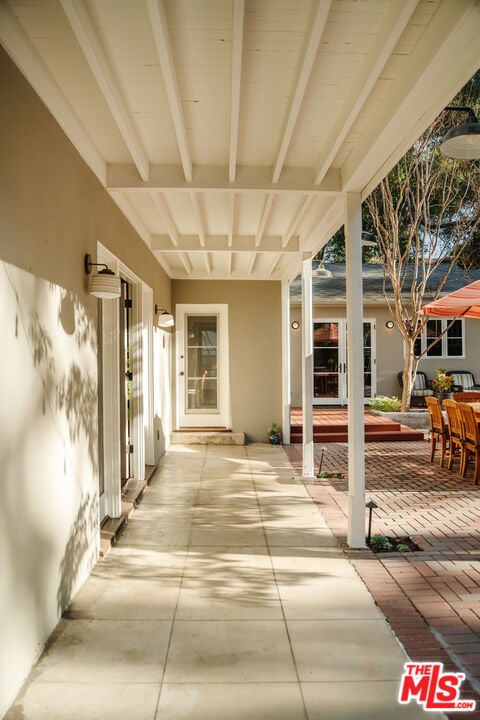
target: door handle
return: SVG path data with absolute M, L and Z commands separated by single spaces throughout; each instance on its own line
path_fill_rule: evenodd
M 180 371 L 179 375 L 182 376 L 184 376 L 184 371 Z

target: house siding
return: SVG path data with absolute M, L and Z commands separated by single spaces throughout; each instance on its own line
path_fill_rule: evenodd
M 281 283 L 272 281 L 173 281 L 173 304 L 210 303 L 226 303 L 228 307 L 229 329 L 229 359 L 232 430 L 245 433 L 248 441 L 266 441 L 268 427 L 274 422 L 280 425 L 282 416 L 282 357 L 281 334 Z
M 403 339 L 396 328 L 390 330 L 385 327 L 385 323 L 392 318 L 387 307 L 365 303 L 363 314 L 365 319 L 373 319 L 376 323 L 376 355 L 377 395 L 394 396 L 401 397 L 401 391 L 396 374 L 403 369 L 404 355 Z M 465 357 L 461 359 L 445 359 L 425 358 L 421 360 L 419 367 L 430 379 L 436 375 L 436 368 L 472 370 L 478 382 L 480 378 L 480 323 L 474 319 L 465 319 Z M 301 372 L 302 362 L 301 329 L 291 332 L 291 394 L 293 406 L 302 406 Z M 313 314 L 314 320 L 346 318 L 345 305 L 322 304 L 314 301 Z M 295 303 L 291 309 L 291 320 L 298 320 L 301 324 L 301 307 Z
M 5 53 L 0 50 L 0 184 L 0 327 L 4 369 L 1 376 L 0 433 L 0 588 L 0 718 L 5 713 L 69 601 L 86 578 L 98 556 L 99 512 L 97 300 L 88 294 L 83 264 L 84 253 L 96 254 L 97 242 L 101 242 L 152 289 L 154 302 L 170 305 L 170 282 L 146 246 L 87 167 L 52 116 Z

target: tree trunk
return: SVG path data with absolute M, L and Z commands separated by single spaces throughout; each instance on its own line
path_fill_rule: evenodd
M 414 354 L 414 343 L 413 339 L 409 338 L 405 340 L 405 358 L 403 370 L 403 382 L 402 399 L 401 412 L 407 412 L 410 410 L 411 398 L 411 394 L 415 378 L 418 363 Z

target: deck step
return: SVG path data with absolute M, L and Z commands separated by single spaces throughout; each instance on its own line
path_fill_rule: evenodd
M 396 420 L 372 413 L 366 410 L 365 415 L 365 442 L 424 441 L 425 433 L 424 429 L 417 429 L 407 426 Z M 346 408 L 321 408 L 315 407 L 313 411 L 313 441 L 317 443 L 322 442 L 348 442 L 348 420 Z M 299 443 L 303 442 L 301 409 L 297 408 L 292 411 L 292 420 L 290 434 L 290 443 Z

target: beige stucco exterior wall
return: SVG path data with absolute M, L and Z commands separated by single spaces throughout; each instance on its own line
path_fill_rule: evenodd
M 86 251 L 96 256 L 97 242 L 101 242 L 153 290 L 153 301 L 167 308 L 170 304 L 170 283 L 149 251 L 82 160 L 50 114 L 4 52 L 0 51 L 0 305 L 0 335 L 2 339 L 3 372 L 0 377 L 0 492 L 0 638 L 0 718 L 4 714 L 74 592 L 84 580 L 98 555 L 98 478 L 99 474 L 97 412 L 97 300 L 87 293 L 83 262 Z
M 396 374 L 403 369 L 403 340 L 397 329 L 387 329 L 384 324 L 392 318 L 387 308 L 377 304 L 364 304 L 364 319 L 376 320 L 376 353 L 377 395 L 395 396 L 400 397 L 401 391 Z M 452 369 L 467 369 L 473 372 L 478 382 L 480 382 L 480 321 L 465 320 L 465 357 L 460 359 L 422 359 L 418 369 L 425 371 L 430 379 L 435 376 L 437 368 Z M 302 402 L 301 382 L 302 352 L 301 343 L 301 328 L 295 331 L 291 330 L 291 402 L 293 406 L 300 406 Z M 315 303 L 313 311 L 314 320 L 346 318 L 346 306 Z M 291 320 L 301 321 L 301 306 L 294 303 L 291 308 Z
M 282 411 L 281 340 L 281 284 L 276 282 L 244 281 L 173 281 L 172 294 L 174 305 L 182 303 L 226 303 L 228 307 L 229 331 L 229 364 L 231 395 L 232 430 L 245 432 L 248 441 L 266 441 L 268 427 L 274 422 L 281 424 Z

